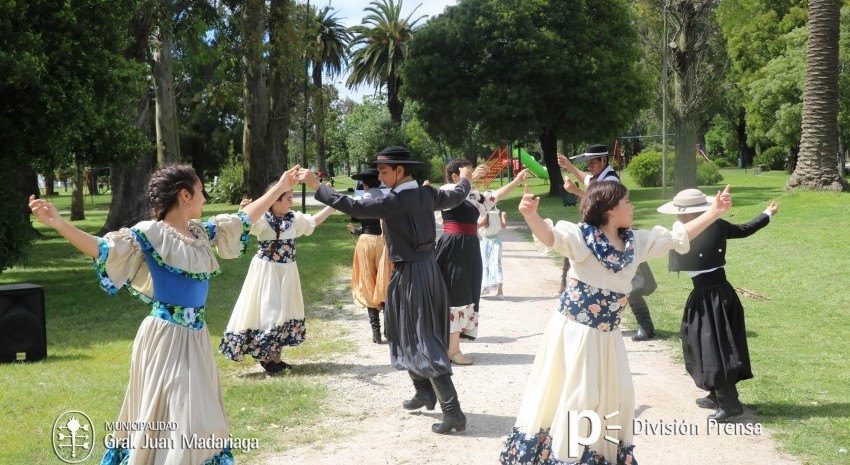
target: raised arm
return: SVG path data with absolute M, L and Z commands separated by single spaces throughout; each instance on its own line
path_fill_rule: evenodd
M 89 257 L 96 258 L 99 256 L 99 245 L 96 237 L 81 230 L 63 220 L 55 206 L 46 200 L 40 199 L 36 199 L 33 194 L 29 199 L 29 206 L 36 218 L 38 222 L 54 229 L 76 248 Z
M 330 215 L 334 210 L 331 206 L 327 206 L 317 213 L 318 214 L 313 215 L 313 219 L 316 225 L 317 226 L 323 223 Z
M 685 225 L 689 240 L 692 240 L 704 231 L 710 225 L 719 218 L 732 207 L 732 202 L 731 197 L 729 193 L 731 185 L 727 185 L 722 192 L 718 191 L 714 203 L 708 209 L 695 219 L 688 222 Z
M 528 172 L 528 168 L 522 170 L 517 174 L 513 180 L 504 186 L 495 191 L 495 194 L 497 201 L 502 199 L 515 188 L 522 183 L 526 181 Z
M 296 165 L 283 173 L 276 184 L 258 199 L 243 207 L 242 210 L 249 218 L 252 224 L 259 220 L 262 216 L 282 194 L 292 189 L 297 183 L 297 175 L 300 169 L 300 165 Z
M 540 198 L 534 196 L 528 192 L 528 188 L 526 185 L 523 197 L 519 204 L 519 210 L 532 232 L 545 246 L 550 247 L 554 244 L 554 235 L 551 226 L 538 214 L 537 209 L 539 204 Z
M 580 170 L 573 164 L 569 158 L 562 154 L 558 153 L 557 155 L 558 159 L 558 163 L 561 168 L 569 172 L 575 176 L 577 180 L 583 181 L 589 174 Z

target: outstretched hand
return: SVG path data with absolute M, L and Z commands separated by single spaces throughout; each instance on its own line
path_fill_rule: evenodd
M 563 186 L 566 192 L 579 196 L 582 196 L 582 191 L 580 187 L 571 179 L 565 176 Z
M 61 220 L 59 213 L 55 206 L 51 203 L 43 199 L 36 199 L 34 195 L 29 196 L 29 207 L 35 216 L 37 221 L 47 226 L 54 228 L 58 225 Z
M 564 155 L 560 153 L 557 154 L 558 163 L 559 167 L 563 169 L 568 169 L 571 164 L 572 164 L 570 160 Z
M 775 200 L 772 200 L 770 204 L 767 209 L 770 212 L 771 216 L 775 215 L 778 211 L 779 206 Z
M 538 206 L 540 201 L 540 198 L 533 195 L 534 194 L 529 193 L 528 186 L 525 186 L 524 190 L 524 194 L 519 204 L 518 210 L 525 217 L 531 216 L 537 213 Z
M 291 168 L 283 173 L 278 181 L 283 184 L 284 192 L 291 190 L 298 182 L 298 173 L 301 165 L 297 164 Z
M 515 180 L 517 180 L 517 183 L 522 183 L 526 182 L 528 175 L 528 170 L 529 169 L 525 168 L 515 175 Z
M 304 168 L 299 171 L 297 176 L 297 180 L 302 183 L 313 189 L 317 189 L 321 184 L 318 179 L 312 171 L 308 168 Z
M 713 210 L 719 215 L 721 215 L 727 211 L 732 207 L 732 201 L 730 193 L 730 185 L 727 184 L 723 191 L 718 191 L 715 200 L 714 204 L 712 206 Z

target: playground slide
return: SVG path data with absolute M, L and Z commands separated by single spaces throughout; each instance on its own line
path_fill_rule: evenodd
M 519 158 L 520 162 L 532 173 L 537 177 L 543 179 L 549 179 L 547 168 L 541 165 L 527 152 L 521 148 L 513 148 L 513 156 Z

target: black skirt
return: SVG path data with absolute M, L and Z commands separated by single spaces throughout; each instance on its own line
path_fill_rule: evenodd
M 743 307 L 735 291 L 727 280 L 724 268 L 700 275 L 693 278 L 694 289 L 688 297 L 681 325 L 681 334 L 686 369 L 698 387 L 709 391 L 725 384 L 733 384 L 753 377 L 749 356 Z
M 386 333 L 391 355 L 391 364 L 395 369 L 411 371 L 422 377 L 433 378 L 452 373 L 451 364 L 446 353 L 449 334 L 449 308 L 445 284 L 435 262 L 431 260 L 408 262 L 396 262 L 388 285 L 384 312 Z
M 448 291 L 450 307 L 459 307 L 473 304 L 476 312 L 480 300 L 483 272 L 483 262 L 481 254 L 480 243 L 478 237 L 464 234 L 453 233 L 443 235 L 438 241 L 436 249 L 436 260 Z

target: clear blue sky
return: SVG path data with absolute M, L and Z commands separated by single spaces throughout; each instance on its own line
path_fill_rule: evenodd
M 360 24 L 362 19 L 365 15 L 363 10 L 370 5 L 370 0 L 320 0 L 318 1 L 311 1 L 311 5 L 322 7 L 328 5 L 338 11 L 336 15 L 345 26 L 352 26 Z M 441 14 L 447 6 L 455 5 L 458 0 L 403 0 L 402 5 L 402 16 L 407 17 L 418 6 L 411 18 L 416 18 L 426 14 L 429 18 Z M 362 86 L 355 90 L 351 90 L 344 86 L 347 75 L 337 76 L 333 81 L 340 93 L 340 98 L 348 97 L 360 104 L 364 95 L 372 95 L 376 90 L 372 87 Z M 417 23 L 420 25 L 425 23 L 428 17 Z M 331 82 L 328 78 L 327 82 Z

